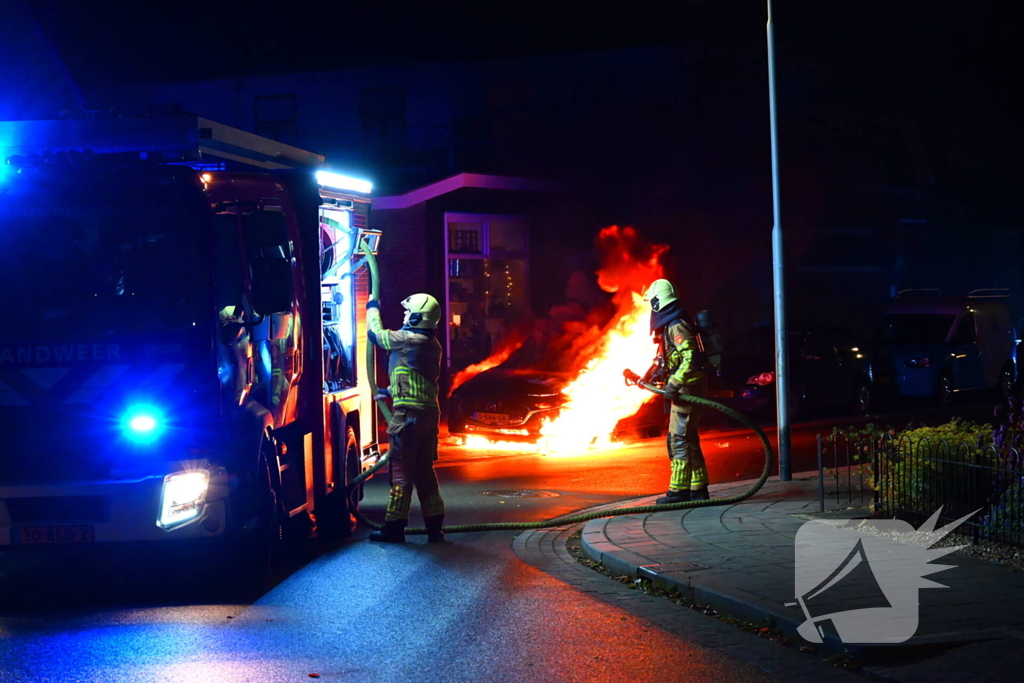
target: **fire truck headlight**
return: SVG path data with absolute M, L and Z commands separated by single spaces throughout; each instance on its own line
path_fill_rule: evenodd
M 122 430 L 128 439 L 137 443 L 149 443 L 158 439 L 165 429 L 165 420 L 163 414 L 157 409 L 152 406 L 144 405 L 138 405 L 130 408 L 124 415 L 121 422 Z
M 162 494 L 161 513 L 159 521 L 159 526 L 167 528 L 189 520 L 198 516 L 202 510 L 209 485 L 209 472 L 205 470 L 172 474 L 165 477 Z

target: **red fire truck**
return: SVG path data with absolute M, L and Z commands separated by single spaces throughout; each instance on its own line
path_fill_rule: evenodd
M 175 118 L 0 122 L 0 299 L 5 303 L 0 345 L 0 551 L 69 544 L 157 543 L 165 547 L 213 545 L 248 568 L 259 568 L 288 533 L 348 533 L 353 523 L 346 484 L 380 457 L 365 350 L 364 306 L 369 290 L 368 270 L 358 247 L 364 239 L 375 252 L 380 235 L 367 226 L 371 184 L 326 170 L 321 156 L 197 117 Z

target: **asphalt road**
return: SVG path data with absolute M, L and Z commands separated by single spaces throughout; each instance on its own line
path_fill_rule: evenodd
M 515 532 L 452 534 L 450 544 L 428 545 L 423 537 L 412 537 L 404 547 L 365 542 L 365 529 L 354 540 L 322 544 L 278 576 L 274 586 L 241 602 L 221 603 L 178 597 L 195 567 L 175 566 L 173 578 L 164 577 L 166 566 L 141 571 L 132 563 L 79 565 L 57 558 L 0 556 L 0 587 L 7 599 L 0 607 L 0 681 L 120 682 L 125 681 L 300 681 L 315 673 L 324 681 L 559 681 L 770 680 L 757 668 L 656 626 L 627 609 L 608 605 L 520 562 L 509 548 Z M 653 439 L 623 447 L 574 455 L 497 453 L 453 447 L 442 448 L 438 470 L 452 523 L 545 519 L 595 505 L 664 491 L 670 474 L 662 440 Z M 703 438 L 713 483 L 752 477 L 763 463 L 759 442 L 749 433 L 709 430 Z M 795 471 L 814 461 L 814 436 L 823 426 L 811 424 L 794 430 Z M 380 517 L 387 492 L 385 476 L 369 483 L 363 509 Z M 545 492 L 545 497 L 520 497 L 529 492 Z

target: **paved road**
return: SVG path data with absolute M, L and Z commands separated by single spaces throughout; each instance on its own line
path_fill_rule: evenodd
M 237 604 L 180 603 L 146 589 L 128 590 L 124 579 L 102 565 L 85 569 L 59 566 L 50 578 L 41 574 L 54 564 L 23 557 L 0 556 L 0 584 L 19 597 L 20 606 L 0 605 L 0 681 L 218 681 L 299 681 L 316 672 L 323 681 L 428 681 L 768 680 L 756 649 L 696 637 L 702 628 L 721 629 L 720 623 L 705 616 L 676 629 L 648 621 L 644 598 L 631 591 L 612 601 L 581 591 L 518 559 L 512 552 L 513 531 L 454 535 L 444 547 L 426 545 L 419 536 L 404 546 L 383 546 L 359 540 L 319 547 L 314 556 L 282 574 L 272 589 Z M 449 505 L 448 523 L 545 519 L 575 510 L 664 490 L 669 471 L 661 440 L 574 457 L 491 453 L 444 448 L 438 474 Z M 759 445 L 750 435 L 709 433 L 705 440 L 714 481 L 728 481 L 758 469 Z M 365 507 L 380 514 L 387 490 L 382 476 L 369 484 Z M 558 494 L 550 497 L 506 498 L 483 492 L 535 490 Z M 814 427 L 797 430 L 800 444 L 813 439 Z M 189 583 L 190 566 L 181 566 L 176 581 Z

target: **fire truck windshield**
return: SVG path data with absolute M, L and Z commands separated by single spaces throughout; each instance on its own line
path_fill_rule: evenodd
M 6 321 L 0 332 L 0 340 L 7 342 L 89 339 L 191 327 L 204 313 L 209 278 L 203 276 L 203 207 L 201 191 L 183 170 L 145 166 L 136 168 L 102 169 L 49 168 L 28 169 L 7 178 L 0 188 L 0 290 L 4 295 Z

